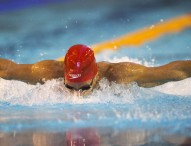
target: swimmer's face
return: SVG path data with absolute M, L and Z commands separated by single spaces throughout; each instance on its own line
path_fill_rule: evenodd
M 67 88 L 72 92 L 76 93 L 80 95 L 83 95 L 90 91 L 91 91 L 93 82 L 93 79 L 90 79 L 90 80 L 83 82 L 78 83 L 74 82 L 70 82 L 66 80 L 65 81 L 65 87 Z

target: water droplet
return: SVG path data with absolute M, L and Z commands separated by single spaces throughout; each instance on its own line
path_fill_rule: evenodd
M 152 25 L 151 24 L 150 29 L 152 29 L 156 26 L 154 25 Z

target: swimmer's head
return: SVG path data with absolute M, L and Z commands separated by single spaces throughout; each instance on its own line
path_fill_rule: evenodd
M 88 47 L 84 45 L 78 44 L 79 45 L 75 45 L 69 48 L 68 52 L 66 54 L 64 62 L 64 74 L 65 84 L 67 88 L 74 90 L 85 90 L 89 89 L 92 83 L 94 78 L 96 75 L 98 71 L 98 70 L 94 54 L 93 50 L 92 50 Z

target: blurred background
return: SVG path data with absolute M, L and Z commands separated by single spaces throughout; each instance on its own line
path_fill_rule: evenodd
M 7 144 L 11 142 L 17 144 L 16 140 L 24 145 L 32 145 L 32 134 L 27 135 L 22 131 L 27 130 L 39 130 L 62 131 L 67 130 L 72 127 L 81 127 L 96 126 L 101 127 L 103 139 L 105 137 L 106 142 L 117 145 L 116 143 L 125 142 L 120 145 L 134 145 L 141 142 L 148 143 L 155 141 L 163 143 L 169 137 L 180 143 L 183 141 L 179 140 L 185 136 L 191 137 L 190 127 L 191 99 L 191 78 L 175 83 L 174 82 L 159 86 L 153 89 L 140 88 L 133 84 L 127 87 L 115 84 L 110 85 L 105 79 L 100 84 L 101 89 L 96 90 L 89 98 L 81 98 L 68 96 L 67 92 L 57 92 L 63 81 L 57 80 L 48 81 L 43 85 L 31 85 L 21 82 L 4 80 L 0 78 L 0 145 L 3 146 L 2 141 Z M 93 45 L 126 34 L 136 31 L 145 27 L 152 27 L 157 23 L 161 23 L 169 19 L 183 15 L 191 12 L 191 0 L 88 0 L 0 0 L 0 58 L 4 58 L 12 60 L 18 63 L 34 63 L 46 59 L 56 59 L 65 55 L 68 48 L 73 45 L 79 43 L 89 45 Z M 98 61 L 105 60 L 104 55 L 113 61 L 115 56 L 120 61 L 131 61 L 141 63 L 145 65 L 144 61 L 148 64 L 154 62 L 154 66 L 164 64 L 176 60 L 182 60 L 191 59 L 191 28 L 187 28 L 179 32 L 166 34 L 157 39 L 138 46 L 125 47 L 113 52 L 109 51 L 105 51 L 95 55 Z M 130 133 L 125 132 L 126 129 L 130 129 Z M 47 141 L 52 139 L 47 135 Z M 30 141 L 26 144 L 23 144 L 23 141 Z M 107 127 L 112 129 L 107 131 Z M 137 132 L 136 129 L 142 129 Z M 45 139 L 39 135 L 39 138 Z M 153 133 L 152 128 L 154 129 L 155 133 Z M 152 143 L 150 145 L 157 145 Z
M 191 0 L 147 0 L 143 1 L 137 0 L 99 0 L 95 1 L 87 0 L 11 0 L 0 0 L 0 57 L 10 59 L 18 63 L 33 63 L 45 59 L 55 59 L 59 57 L 64 56 L 68 48 L 72 45 L 79 43 L 88 45 L 92 45 L 110 39 L 112 39 L 124 34 L 135 31 L 146 26 L 151 26 L 156 23 L 162 22 L 170 18 L 191 12 Z M 170 34 L 151 42 L 149 42 L 141 46 L 124 48 L 114 53 L 111 57 L 117 56 L 118 57 L 128 56 L 132 58 L 150 60 L 155 59 L 156 63 L 160 64 L 179 59 L 190 59 L 191 53 L 191 29 L 187 29 L 182 32 L 175 34 Z M 99 57 L 98 61 L 104 59 Z

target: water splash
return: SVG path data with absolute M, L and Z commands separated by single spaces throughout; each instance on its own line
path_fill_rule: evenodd
M 144 65 L 145 66 L 149 67 L 153 67 L 155 65 L 156 67 L 155 60 L 156 59 L 153 59 L 149 62 L 143 59 L 144 60 L 140 60 L 135 58 L 130 58 L 127 56 L 122 57 L 120 58 L 116 57 L 110 58 L 108 56 L 104 56 L 104 61 L 113 62 L 111 63 L 126 62 L 131 62 Z
M 175 95 L 187 96 L 191 95 L 191 87 L 190 89 L 191 82 L 191 78 L 186 78 L 188 79 L 185 79 L 181 81 L 172 82 L 166 83 L 163 85 L 155 87 L 153 89 L 160 92 L 168 94 Z
M 110 86 L 109 82 L 105 79 L 101 80 L 102 81 L 98 84 L 100 85 L 100 89 L 94 89 L 92 94 L 89 95 L 84 98 L 84 97 L 75 96 L 69 92 L 67 88 L 65 88 L 63 84 L 63 80 L 59 79 L 54 79 L 46 82 L 45 84 L 41 85 L 42 84 L 32 85 L 17 81 L 0 79 L 0 101 L 2 102 L 6 102 L 12 105 L 24 105 L 28 106 L 37 105 L 51 105 L 60 103 L 71 104 L 79 104 L 90 103 L 94 104 L 105 103 L 113 103 L 118 104 L 123 103 L 132 103 L 137 93 L 135 90 L 139 90 L 139 87 L 134 83 L 128 86 L 124 85 L 117 85 L 116 83 L 112 83 Z

